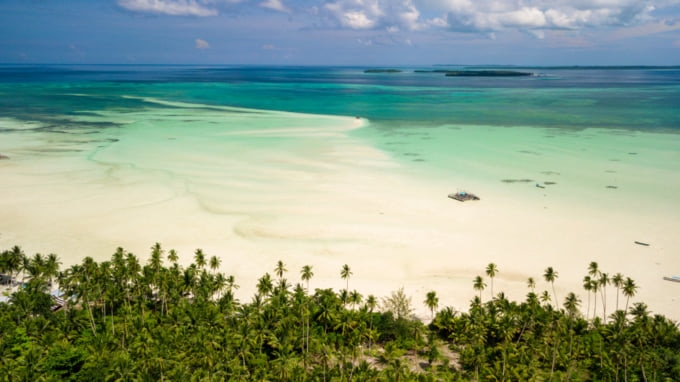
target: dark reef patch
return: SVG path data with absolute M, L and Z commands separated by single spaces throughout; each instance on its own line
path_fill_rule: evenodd
M 529 183 L 534 181 L 531 179 L 503 179 L 502 182 L 507 183 Z

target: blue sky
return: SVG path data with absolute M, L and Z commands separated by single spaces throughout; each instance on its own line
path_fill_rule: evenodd
M 291 65 L 407 65 L 462 64 L 573 65 L 680 65 L 680 0 L 293 0 L 0 0 L 0 63 L 222 64 Z

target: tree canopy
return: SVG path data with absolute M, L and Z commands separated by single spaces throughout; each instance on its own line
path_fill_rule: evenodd
M 313 266 L 304 266 L 300 272 L 301 284 L 292 285 L 284 278 L 287 271 L 282 260 L 273 268 L 276 280 L 266 273 L 256 282 L 257 292 L 250 301 L 239 301 L 234 294 L 236 279 L 218 272 L 221 261 L 198 250 L 193 254 L 195 262 L 185 267 L 179 265 L 176 251 L 166 251 L 157 242 L 145 261 L 119 247 L 108 261 L 98 262 L 89 257 L 61 271 L 58 256 L 27 255 L 17 246 L 0 253 L 0 271 L 22 287 L 4 286 L 9 293 L 9 303 L 0 303 L 0 380 L 45 380 L 130 381 L 135 380 L 350 381 L 457 381 L 480 380 L 526 381 L 562 380 L 649 381 L 680 380 L 680 333 L 676 323 L 660 315 L 653 315 L 643 302 L 635 301 L 627 308 L 638 287 L 633 280 L 622 275 L 612 278 L 613 285 L 626 297 L 626 309 L 617 309 L 604 320 L 598 315 L 589 320 L 582 315 L 580 298 L 569 292 L 563 302 L 540 300 L 531 281 L 525 301 L 509 301 L 502 291 L 486 302 L 476 295 L 465 313 L 449 307 L 439 307 L 439 296 L 432 290 L 420 298 L 434 316 L 429 326 L 412 316 L 411 298 L 401 288 L 380 299 L 354 290 L 309 289 Z M 544 276 L 554 286 L 558 273 L 550 267 Z M 479 292 L 486 285 L 480 275 L 474 280 L 473 289 Z M 51 296 L 53 280 L 57 280 L 63 296 Z M 346 264 L 340 276 L 348 280 L 351 273 Z M 495 264 L 488 277 L 499 275 Z M 601 273 L 591 279 L 603 280 Z

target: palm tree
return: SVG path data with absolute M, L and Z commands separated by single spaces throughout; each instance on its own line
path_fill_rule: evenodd
M 573 355 L 573 345 L 574 331 L 572 330 L 572 326 L 580 305 L 580 301 L 576 295 L 571 291 L 566 298 L 563 306 L 565 307 L 569 321 L 569 357 L 571 358 Z
M 363 300 L 363 296 L 357 290 L 353 290 L 353 291 L 349 293 L 349 301 L 352 306 L 353 311 L 356 307 L 356 306 L 360 305 L 362 300 Z
M 490 277 L 491 285 L 490 283 L 491 292 L 492 300 L 494 296 L 493 282 L 494 276 L 498 273 L 498 269 L 495 263 L 489 263 L 487 266 L 486 271 L 486 275 Z
M 200 249 L 196 249 L 194 259 L 196 265 L 199 270 L 203 268 L 206 264 L 206 258 L 204 253 L 202 249 L 198 248 Z
M 164 252 L 160 243 L 156 242 L 151 248 L 152 251 L 149 263 L 154 269 L 158 269 L 161 267 L 162 263 L 162 257 Z
M 271 293 L 273 289 L 273 285 L 269 273 L 265 273 L 265 275 L 258 280 L 257 289 L 259 295 L 263 297 L 267 296 Z
M 58 276 L 60 265 L 62 264 L 57 255 L 53 253 L 49 254 L 45 263 L 44 274 L 48 279 L 50 287 L 51 288 L 53 283 L 52 282 L 54 277 Z
M 239 287 L 240 286 L 235 283 L 235 278 L 233 275 L 229 275 L 226 279 L 226 288 L 228 293 L 232 293 L 234 289 L 238 289 Z
M 535 280 L 533 277 L 529 277 L 527 280 L 527 285 L 531 290 L 531 292 L 535 292 L 534 291 L 536 285 Z
M 377 298 L 373 295 L 369 294 L 366 299 L 365 304 L 366 310 L 368 311 L 370 319 L 369 324 L 369 332 L 373 330 L 372 326 L 373 318 L 373 313 L 376 308 L 377 308 L 378 304 Z M 370 337 L 369 340 L 369 350 L 370 352 L 372 342 Z
M 627 297 L 625 311 L 627 312 L 628 311 L 628 307 L 629 301 L 631 297 L 634 297 L 637 292 L 638 287 L 635 283 L 634 280 L 629 277 L 627 277 L 624 283 L 622 291 L 623 295 Z
M 602 300 L 603 310 L 603 322 L 607 323 L 606 322 L 606 287 L 610 282 L 610 280 L 607 273 L 601 272 L 600 271 L 600 276 L 599 280 L 597 280 L 598 285 L 600 288 Z
M 338 297 L 342 303 L 344 309 L 345 308 L 346 308 L 347 303 L 349 302 L 350 293 L 347 289 L 343 289 L 338 292 Z
M 592 317 L 595 318 L 597 315 L 596 310 L 597 312 L 597 305 L 598 307 L 597 301 L 598 291 L 600 291 L 600 285 L 598 280 L 596 279 L 591 279 L 590 283 L 592 283 L 590 287 L 593 293 L 593 313 Z
M 27 258 L 27 263 L 24 267 L 25 272 L 23 273 L 28 273 L 30 279 L 34 279 L 39 278 L 43 275 L 44 270 L 44 266 L 46 261 L 45 257 L 41 253 L 37 253 L 31 258 Z
M 481 294 L 484 289 L 486 286 L 482 277 L 478 275 L 473 281 L 473 288 L 477 291 L 479 291 L 479 295 L 480 301 L 481 303 Z
M 305 320 L 307 325 L 303 322 L 303 333 L 305 337 L 304 343 L 305 353 L 309 351 L 310 325 L 310 318 L 309 299 L 305 299 L 306 303 L 306 308 L 305 310 L 306 316 Z M 309 294 L 309 282 L 314 274 L 312 270 L 312 266 L 308 265 L 304 265 L 301 270 L 301 279 L 307 283 L 306 294 Z
M 301 279 L 306 282 L 307 286 L 307 293 L 309 293 L 309 283 L 310 279 L 314 276 L 314 274 L 312 270 L 313 267 L 309 265 L 304 265 L 301 270 Z
M 572 292 L 570 292 L 567 296 L 564 303 L 564 306 L 567 312 L 569 317 L 572 319 L 574 318 L 577 312 L 580 305 L 580 299 Z
M 615 286 L 617 290 L 616 299 L 616 310 L 620 309 L 619 308 L 619 297 L 620 291 L 624 284 L 624 278 L 622 274 L 620 273 L 616 273 L 612 278 L 611 280 L 613 285 Z
M 279 260 L 275 268 L 275 273 L 279 279 L 279 280 L 283 279 L 283 276 L 287 270 L 283 261 Z
M 216 256 L 211 256 L 209 263 L 209 265 L 214 275 L 219 268 L 221 264 L 221 259 Z
M 540 300 L 544 303 L 548 303 L 552 300 L 551 299 L 549 292 L 546 290 L 544 290 L 542 294 L 540 296 Z
M 585 275 L 583 281 L 583 287 L 587 292 L 588 298 L 588 302 L 586 314 L 586 320 L 588 320 L 590 307 L 590 302 L 591 298 L 590 297 L 590 293 L 593 289 L 591 277 L 589 275 Z
M 151 272 L 151 280 L 149 280 L 153 285 L 158 292 L 160 272 L 161 274 L 163 250 L 160 243 L 156 242 L 151 248 L 152 252 L 149 261 L 149 265 Z
M 168 257 L 167 255 L 168 260 L 175 264 L 178 262 L 178 255 L 176 251 L 177 250 L 171 249 L 168 253 Z
M 213 291 L 217 294 L 218 301 L 221 297 L 222 292 L 225 288 L 227 284 L 227 280 L 224 275 L 225 274 L 219 273 L 216 274 L 211 277 L 212 281 L 212 287 Z
M 12 285 L 14 285 L 14 282 L 22 268 L 23 263 L 26 256 L 24 252 L 20 247 L 15 245 L 10 250 L 5 252 L 3 257 L 5 258 L 5 268 L 9 275 L 10 276 Z M 13 275 L 16 271 L 16 276 Z
M 554 299 L 557 308 L 557 301 L 558 301 L 554 286 L 554 282 L 558 277 L 558 272 L 557 272 L 551 267 L 549 267 L 545 270 L 544 277 L 547 282 L 550 282 L 553 290 L 553 293 L 555 300 Z
M 599 276 L 600 271 L 599 270 L 599 266 L 597 262 L 594 261 L 590 262 L 590 263 L 588 267 L 588 273 L 591 277 L 595 278 Z
M 591 261 L 588 267 L 588 274 L 591 280 L 591 286 L 590 288 L 593 293 L 594 298 L 593 309 L 593 318 L 597 317 L 596 316 L 597 302 L 597 295 L 600 286 L 598 281 L 600 276 L 599 266 L 597 262 Z
M 633 305 L 630 309 L 630 313 L 634 318 L 635 321 L 640 321 L 645 319 L 648 318 L 649 314 L 648 307 L 645 303 L 641 302 L 638 302 L 633 304 Z
M 439 298 L 437 296 L 435 291 L 431 291 L 426 294 L 426 298 L 424 302 L 426 306 L 430 309 L 432 319 L 434 319 L 434 312 L 438 307 L 439 302 Z
M 96 337 L 97 331 L 91 304 L 91 294 L 95 292 L 95 279 L 97 275 L 99 266 L 92 258 L 88 256 L 82 262 L 82 266 L 79 273 L 74 269 L 75 276 L 77 277 L 78 281 L 76 292 L 77 295 L 81 296 L 84 301 L 84 305 L 89 315 L 91 323 L 92 332 Z M 96 296 L 94 298 L 96 301 Z
M 353 274 L 350 268 L 347 264 L 345 264 L 342 266 L 341 273 L 341 278 L 346 280 L 346 289 L 349 290 L 348 285 L 350 277 Z

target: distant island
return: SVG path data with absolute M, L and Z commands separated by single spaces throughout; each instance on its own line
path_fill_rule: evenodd
M 461 70 L 459 71 L 449 71 L 444 74 L 448 77 L 461 76 L 488 77 L 510 77 L 525 76 L 529 76 L 534 75 L 529 72 L 525 72 L 505 70 Z
M 473 70 L 463 69 L 459 70 L 439 69 L 432 70 L 415 70 L 414 73 L 441 73 L 446 76 L 455 77 L 509 77 L 530 76 L 534 74 L 530 72 L 526 72 L 510 70 L 488 69 L 477 69 Z M 384 69 L 378 68 L 373 69 L 368 69 L 364 70 L 364 73 L 402 73 L 403 71 L 399 69 L 388 68 Z
M 507 77 L 530 76 L 534 74 L 530 72 L 525 72 L 509 70 L 497 70 L 493 69 L 485 70 L 452 70 L 438 69 L 429 71 L 425 70 L 417 70 L 413 72 L 418 73 L 443 73 L 447 76 L 452 77 Z
M 401 73 L 402 71 L 403 70 L 395 69 L 368 69 L 363 71 L 365 72 L 363 73 Z

